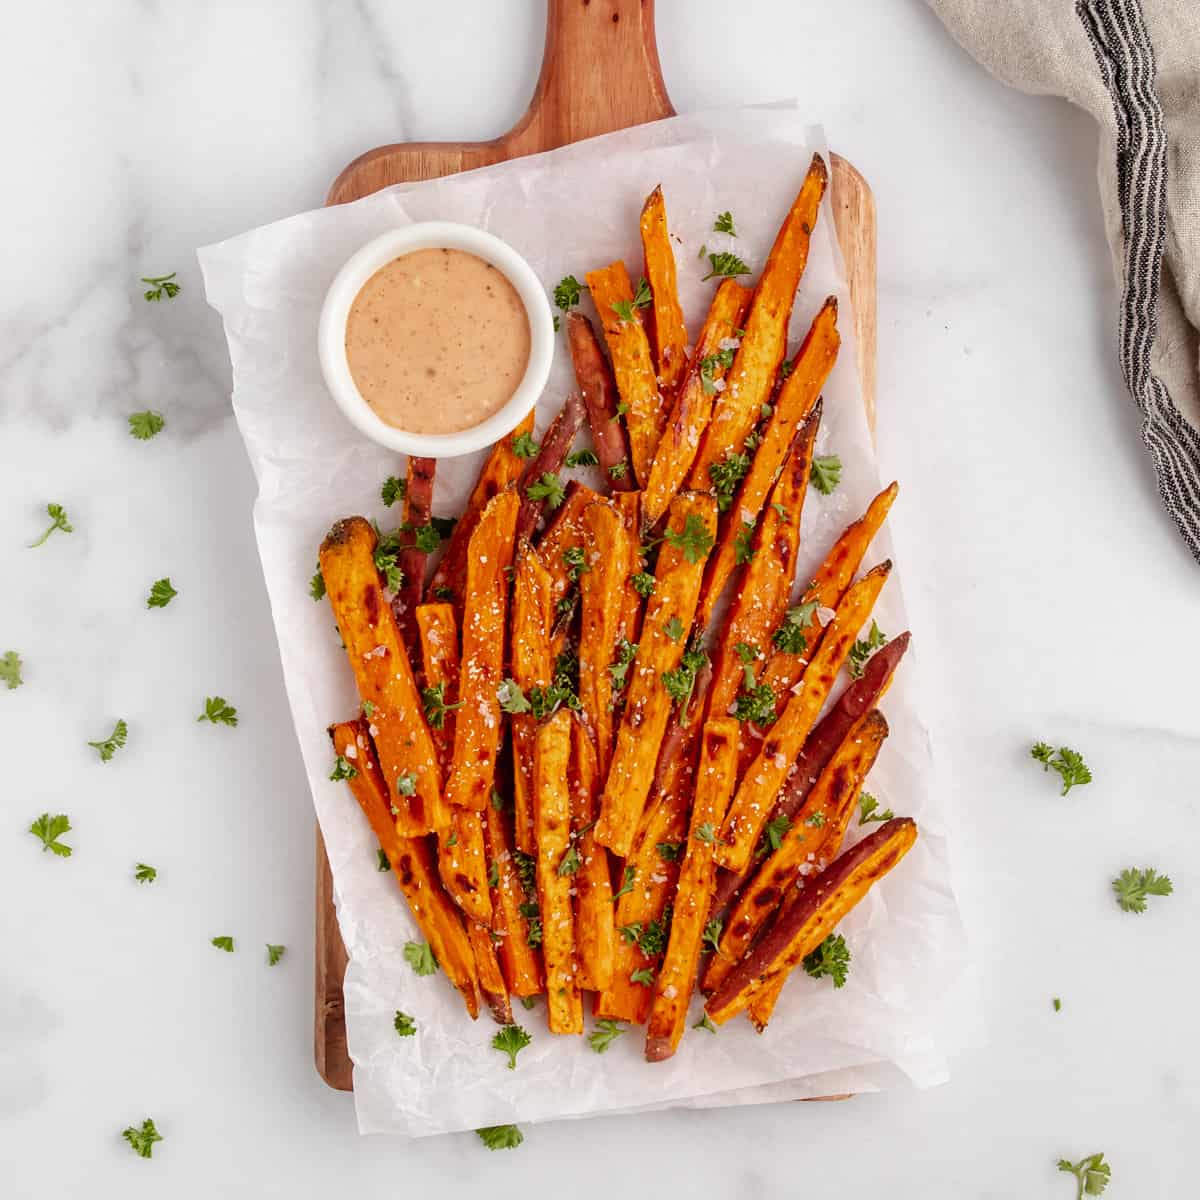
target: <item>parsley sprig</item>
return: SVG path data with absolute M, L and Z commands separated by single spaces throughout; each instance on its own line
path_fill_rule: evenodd
M 72 829 L 69 819 L 64 813 L 52 816 L 48 813 L 43 813 L 29 826 L 29 832 L 41 840 L 43 852 L 48 851 L 59 857 L 70 857 L 73 852 L 73 848 L 59 841 L 60 837 Z
M 1168 876 L 1159 874 L 1154 868 L 1135 869 L 1126 867 L 1112 883 L 1118 904 L 1123 911 L 1139 914 L 1145 912 L 1147 905 L 1147 896 L 1167 896 L 1173 894 L 1173 884 Z
M 664 688 L 670 698 L 679 706 L 682 720 L 686 723 L 689 703 L 694 689 L 698 673 L 709 661 L 707 652 L 700 643 L 684 651 L 679 669 L 662 673 L 661 680 Z
M 1059 747 L 1056 752 L 1049 744 L 1039 741 L 1032 746 L 1030 753 L 1032 758 L 1041 763 L 1045 771 L 1053 770 L 1061 776 L 1063 783 L 1061 795 L 1066 796 L 1073 787 L 1087 784 L 1092 781 L 1092 774 L 1078 751 L 1065 747 Z
M 130 435 L 139 440 L 149 440 L 158 434 L 165 426 L 165 419 L 161 413 L 151 410 L 129 414 L 128 421 Z
M 526 486 L 526 495 L 530 500 L 539 501 L 545 500 L 548 510 L 557 509 L 563 502 L 565 498 L 565 489 L 559 476 L 555 473 L 546 472 L 542 475 L 540 480 Z
M 513 1124 L 478 1128 L 476 1131 L 477 1135 L 484 1146 L 490 1150 L 495 1150 L 517 1148 L 523 1143 L 524 1137 L 517 1125 Z
M 443 729 L 445 724 L 445 713 L 460 709 L 466 701 L 461 700 L 449 705 L 445 701 L 445 690 L 446 684 L 444 680 L 435 685 L 422 688 L 422 700 L 424 712 L 427 722 L 431 728 L 439 730 Z
M 126 744 L 128 731 L 127 722 L 123 719 L 118 719 L 109 737 L 100 741 L 88 741 L 88 745 L 96 749 L 102 762 L 107 762 L 112 759 L 117 749 L 123 748 Z
M 1105 1191 L 1111 1179 L 1111 1166 L 1105 1162 L 1103 1152 L 1088 1156 L 1074 1163 L 1066 1159 L 1060 1159 L 1057 1163 L 1058 1171 L 1075 1175 L 1077 1183 L 1077 1200 L 1082 1200 L 1086 1196 L 1099 1196 Z
M 178 272 L 171 272 L 170 274 L 158 277 L 140 277 L 141 282 L 150 285 L 143 293 L 145 301 L 157 302 L 164 298 L 173 299 L 181 290 L 181 285 L 174 281 Z
M 711 464 L 709 468 L 709 474 L 717 501 L 717 507 L 720 512 L 726 512 L 732 503 L 737 486 L 750 469 L 751 459 L 748 454 L 738 453 L 731 450 L 721 459 Z
M 409 1037 L 415 1035 L 417 1028 L 414 1018 L 410 1015 L 400 1010 L 395 1010 L 393 1022 L 393 1027 L 397 1035 L 401 1037 Z
M 839 456 L 835 454 L 826 456 L 817 456 L 813 458 L 810 475 L 811 482 L 818 491 L 825 495 L 832 494 L 839 485 L 841 476 L 842 464 Z
M 5 683 L 7 690 L 14 690 L 23 684 L 22 671 L 22 661 L 20 656 L 16 651 L 8 650 L 0 658 L 0 681 Z
M 707 253 L 710 268 L 708 273 L 702 277 L 702 281 L 717 277 L 734 277 L 738 275 L 750 273 L 750 266 L 737 255 L 729 251 L 713 253 Z
M 612 307 L 622 324 L 630 323 L 635 319 L 634 311 L 651 306 L 652 298 L 649 284 L 645 278 L 641 278 L 631 300 L 624 300 L 615 302 Z
M 173 586 L 169 577 L 165 577 L 154 582 L 146 599 L 146 608 L 164 608 L 179 594 Z
M 596 1023 L 594 1031 L 588 1035 L 587 1042 L 596 1053 L 605 1053 L 616 1039 L 622 1034 L 627 1031 L 627 1027 L 619 1021 L 612 1019 L 599 1019 Z
M 562 312 L 567 312 L 579 304 L 582 292 L 587 287 L 572 275 L 565 275 L 553 289 L 554 303 Z
M 713 232 L 726 233 L 733 237 L 737 236 L 731 212 L 727 210 L 717 215 L 713 225 Z
M 390 508 L 399 500 L 404 498 L 407 493 L 407 480 L 394 476 L 388 476 L 380 488 L 380 497 L 385 506 Z
M 712 395 L 721 390 L 717 385 L 718 381 L 717 372 L 726 370 L 733 365 L 735 351 L 731 346 L 703 358 L 700 363 L 699 372 L 702 391 L 703 395 Z M 710 466 L 710 476 L 713 471 Z
M 855 679 L 861 678 L 866 664 L 870 657 L 888 641 L 887 636 L 880 630 L 876 621 L 872 620 L 867 639 L 857 639 L 851 647 L 847 659 L 847 669 L 850 676 Z
M 422 977 L 434 975 L 439 967 L 429 943 L 408 941 L 403 948 L 403 957 L 417 975 Z
M 157 1130 L 153 1119 L 146 1118 L 140 1127 L 131 1126 L 122 1131 L 122 1137 L 139 1157 L 147 1159 L 152 1158 L 152 1151 L 155 1144 L 164 1140 Z
M 863 825 L 873 822 L 883 822 L 894 819 L 895 814 L 891 808 L 879 810 L 879 801 L 874 795 L 866 791 L 862 791 L 859 800 L 859 824 Z
M 777 719 L 776 705 L 777 698 L 769 683 L 763 682 L 750 689 L 741 691 L 734 704 L 732 715 L 740 722 L 750 722 L 759 726 L 769 725 Z
M 157 871 L 154 867 L 144 863 L 137 863 L 135 867 L 134 878 L 139 884 L 144 883 L 152 883 L 156 881 L 157 875 Z
M 197 722 L 207 721 L 213 724 L 223 724 L 235 728 L 238 724 L 237 709 L 229 705 L 223 697 L 214 696 L 205 698 L 204 710 L 197 718 Z
M 820 602 L 814 599 L 800 604 L 788 610 L 784 619 L 772 635 L 772 642 L 775 647 L 785 653 L 803 655 L 808 649 L 806 631 L 811 625 Z
M 51 523 L 38 540 L 31 544 L 29 548 L 37 548 L 45 543 L 52 533 L 59 531 L 70 533 L 74 531 L 73 527 L 69 520 L 65 508 L 60 504 L 52 502 L 47 504 L 47 512 L 51 519 Z
M 508 1024 L 495 1034 L 490 1044 L 495 1049 L 508 1056 L 508 1069 L 515 1070 L 518 1053 L 533 1042 L 530 1034 L 521 1026 L 514 1024 Z
M 818 947 L 803 959 L 803 966 L 806 973 L 814 979 L 825 977 L 832 978 L 835 988 L 842 988 L 846 981 L 851 960 L 851 953 L 842 934 L 830 934 Z

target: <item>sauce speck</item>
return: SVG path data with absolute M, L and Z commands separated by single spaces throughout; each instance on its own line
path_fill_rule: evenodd
M 347 321 L 345 342 L 348 365 L 357 388 L 371 409 L 387 424 L 412 433 L 441 434 L 471 429 L 503 407 L 519 385 L 529 360 L 531 337 L 527 313 L 513 285 L 501 272 L 477 256 L 462 250 L 431 248 L 399 256 L 372 275 L 355 297 Z

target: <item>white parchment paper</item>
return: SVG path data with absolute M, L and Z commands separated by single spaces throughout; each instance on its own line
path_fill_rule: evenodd
M 930 789 L 928 739 L 915 711 L 910 650 L 884 705 L 892 729 L 868 785 L 884 805 L 917 819 L 921 836 L 910 855 L 841 926 L 854 955 L 849 981 L 842 990 L 800 974 L 789 983 L 766 1035 L 737 1019 L 713 1034 L 690 1030 L 672 1061 L 645 1064 L 639 1030 L 630 1031 L 601 1056 L 580 1039 L 555 1037 L 545 1031 L 543 1008 L 515 1013 L 534 1038 L 512 1071 L 488 1044 L 496 1029 L 485 1015 L 472 1024 L 445 977 L 417 978 L 400 950 L 418 932 L 390 875 L 377 871 L 374 838 L 344 785 L 328 781 L 332 754 L 325 727 L 356 710 L 354 688 L 328 607 L 307 594 L 320 540 L 335 518 L 359 512 L 390 528 L 399 519 L 379 502 L 379 483 L 404 465 L 347 424 L 324 389 L 316 358 L 316 329 L 322 298 L 337 269 L 369 238 L 414 220 L 447 219 L 477 224 L 514 244 L 548 285 L 622 256 L 636 279 L 641 261 L 637 219 L 644 196 L 661 181 L 676 245 L 681 297 L 694 336 L 713 290 L 699 251 L 734 248 L 757 272 L 815 150 L 827 154 L 820 131 L 805 125 L 793 107 L 783 106 L 681 117 L 459 176 L 391 188 L 354 204 L 304 213 L 200 251 L 209 301 L 223 316 L 233 365 L 235 411 L 259 485 L 254 520 L 295 725 L 333 872 L 339 920 L 350 959 L 344 997 L 360 1130 L 425 1135 L 488 1125 L 687 1105 L 738 1104 L 941 1082 L 956 1023 L 947 1010 L 968 974 L 964 937 L 949 880 L 943 824 Z M 839 297 L 843 350 L 827 387 L 817 454 L 839 453 L 844 465 L 841 485 L 831 497 L 810 490 L 804 513 L 798 578 L 805 580 L 846 523 L 861 513 L 880 485 L 856 374 L 851 310 L 827 199 L 794 310 L 792 336 L 797 344 L 826 295 Z M 433 508 L 438 515 L 458 515 L 479 466 L 477 456 L 439 463 Z M 564 341 L 537 416 L 542 431 L 574 382 Z M 898 565 L 876 614 L 891 635 L 906 627 Z M 397 1008 L 415 1016 L 419 1033 L 401 1040 L 391 1026 Z M 712 233 L 714 215 L 731 210 L 739 237 Z M 886 529 L 867 555 L 865 567 L 890 555 Z

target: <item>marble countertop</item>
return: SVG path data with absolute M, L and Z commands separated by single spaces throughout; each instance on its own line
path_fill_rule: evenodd
M 520 116 L 539 64 L 544 19 L 533 0 L 474 0 L 441 7 L 376 1 L 186 5 L 46 3 L 9 13 L 0 92 L 10 173 L 0 204 L 6 247 L 0 326 L 0 648 L 23 656 L 25 686 L 0 692 L 6 961 L 0 973 L 0 1154 L 7 1196 L 286 1196 L 484 1188 L 498 1199 L 564 1183 L 580 1198 L 611 1194 L 610 1173 L 580 1164 L 619 1161 L 640 1190 L 707 1196 L 1070 1197 L 1054 1160 L 1104 1150 L 1113 1166 L 1112 1197 L 1182 1196 L 1200 1104 L 1200 1040 L 1194 1018 L 1200 854 L 1197 571 L 1159 505 L 1115 359 L 1115 290 L 1096 197 L 1094 127 L 1063 102 L 1013 94 L 983 74 L 918 2 L 832 6 L 658 0 L 658 38 L 666 81 L 679 111 L 796 96 L 874 186 L 880 221 L 879 449 L 884 471 L 905 484 L 893 520 L 918 649 L 917 668 L 954 839 L 957 880 L 979 967 L 989 1045 L 958 1056 L 948 1086 L 823 1103 L 533 1126 L 518 1152 L 490 1155 L 469 1134 L 410 1144 L 356 1135 L 351 1101 L 320 1083 L 311 1061 L 312 825 L 250 524 L 254 484 L 230 410 L 228 361 L 218 319 L 204 304 L 194 248 L 319 202 L 332 176 L 359 151 L 390 139 L 489 138 Z M 1152 865 L 1172 875 L 1177 891 L 1138 918 L 1116 908 L 1108 883 L 1122 867 Z M 1035 738 L 1082 749 L 1096 781 L 1064 798 L 1027 756 Z M 71 814 L 71 860 L 40 854 L 27 824 L 43 810 Z M 166 1138 L 148 1164 L 131 1155 L 118 1133 L 151 1114 Z M 169 303 L 145 304 L 137 277 L 178 270 L 183 292 Z M 32 551 L 48 500 L 64 503 L 76 530 Z M 148 443 L 128 437 L 126 414 L 150 407 L 166 414 L 167 430 Z M 129 722 L 129 746 L 105 765 L 88 746 L 121 717 Z M 196 724 L 206 695 L 237 704 L 238 729 Z M 165 610 L 145 609 L 149 584 L 169 574 L 180 596 Z M 153 886 L 133 882 L 137 861 L 159 867 Z M 288 945 L 280 965 L 266 966 L 266 942 Z M 238 939 L 232 956 L 208 945 L 220 933 Z

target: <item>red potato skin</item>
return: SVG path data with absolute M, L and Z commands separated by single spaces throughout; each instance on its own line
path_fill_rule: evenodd
M 618 395 L 615 382 L 592 323 L 584 314 L 573 312 L 567 316 L 568 340 L 578 387 L 586 408 L 587 419 L 596 455 L 612 491 L 633 491 L 636 485 L 628 465 L 630 461 L 628 444 L 622 423 L 617 416 Z M 626 463 L 626 471 L 622 477 L 614 479 L 609 469 L 620 463 Z
M 771 819 L 783 816 L 793 819 L 832 756 L 855 723 L 872 707 L 876 705 L 910 643 L 912 634 L 905 632 L 890 641 L 868 660 L 861 678 L 853 681 L 812 731 L 803 748 L 771 815 Z M 738 872 L 720 868 L 717 875 L 710 916 L 716 916 L 729 905 L 753 870 Z
M 558 474 L 585 419 L 585 405 L 579 393 L 571 393 L 544 436 L 537 454 L 529 463 L 524 473 L 521 484 L 522 501 L 517 520 L 516 535 L 518 541 L 531 538 L 546 510 L 546 500 L 532 500 L 528 494 L 528 486 L 539 481 L 545 473 Z
M 418 638 L 415 610 L 422 600 L 428 555 L 411 544 L 400 552 L 397 562 L 403 577 L 402 585 L 393 598 L 392 607 L 404 644 L 412 659 L 417 660 Z M 436 468 L 436 458 L 410 457 L 407 466 L 407 482 L 403 511 L 403 521 L 408 527 L 416 528 L 430 524 Z

